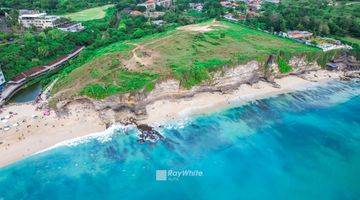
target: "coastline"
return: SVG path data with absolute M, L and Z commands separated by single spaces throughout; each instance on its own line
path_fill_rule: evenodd
M 5 122 L 1 121 L 0 142 L 0 168 L 27 157 L 37 153 L 60 145 L 66 141 L 88 136 L 106 130 L 106 126 L 102 121 L 97 111 L 85 103 L 72 104 L 68 109 L 69 114 L 61 116 L 57 115 L 54 111 L 51 111 L 49 116 L 45 116 L 43 112 L 35 109 L 36 104 L 26 103 L 28 104 L 10 105 L 4 107 L 0 115 L 1 119 L 8 116 L 10 112 L 17 113 Z M 172 122 L 184 120 L 191 116 L 215 112 L 221 110 L 239 106 L 247 102 L 307 88 L 331 80 L 335 80 L 340 78 L 343 73 L 336 71 L 332 71 L 320 70 L 307 73 L 306 77 L 301 78 L 293 75 L 285 76 L 274 81 L 281 87 L 274 87 L 271 83 L 260 81 L 252 85 L 244 84 L 232 91 L 227 93 L 213 92 L 214 93 L 206 92 L 199 93 L 192 97 L 186 98 L 158 100 L 146 106 L 147 115 L 138 122 L 153 126 L 157 126 Z M 13 125 L 18 122 L 18 126 L 12 126 L 10 130 L 4 131 L 4 124 L 9 124 Z
M 318 70 L 320 71 L 315 71 L 308 74 L 303 78 L 293 75 L 286 76 L 281 78 L 275 79 L 275 83 L 281 87 L 275 87 L 269 82 L 260 81 L 251 85 L 247 84 L 243 84 L 236 89 L 228 93 L 212 92 L 214 93 L 207 92 L 199 93 L 194 96 L 189 98 L 160 100 L 146 106 L 147 115 L 146 119 L 140 120 L 141 123 L 148 124 L 152 126 L 159 126 L 169 122 L 175 122 L 179 120 L 185 120 L 190 117 L 203 114 L 207 114 L 235 107 L 237 107 L 249 102 L 282 94 L 300 90 L 315 86 L 327 81 L 334 80 L 339 80 L 342 74 L 340 71 L 336 71 Z
M 29 103 L 24 104 L 19 104 L 9 105 L 3 108 L 0 117 L 5 118 L 10 116 L 12 117 L 1 121 L 0 142 L 0 168 L 27 157 L 52 146 L 64 141 L 83 136 L 96 132 L 104 131 L 106 127 L 101 121 L 96 112 L 85 105 L 78 105 L 69 108 L 69 115 L 58 117 L 54 111 L 50 111 L 50 115 L 46 116 L 44 114 L 41 110 L 36 110 L 36 105 Z M 5 123 L 12 127 L 7 132 L 4 129 Z M 11 115 L 8 113 L 10 112 L 15 113 Z

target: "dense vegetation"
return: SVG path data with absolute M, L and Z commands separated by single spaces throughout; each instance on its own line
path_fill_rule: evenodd
M 81 10 L 87 8 L 95 7 L 101 5 L 118 2 L 115 0 L 0 0 L 0 7 L 3 7 L 17 9 L 36 9 L 45 10 L 52 13 L 60 13 L 73 12 Z
M 250 25 L 255 26 L 272 31 L 303 30 L 307 30 L 312 32 L 317 35 L 350 35 L 356 37 L 360 37 L 360 4 L 347 4 L 343 2 L 336 2 L 332 4 L 327 0 L 303 0 L 299 1 L 293 0 L 281 0 L 279 4 L 275 4 L 267 3 L 262 6 L 262 12 L 259 18 L 254 18 L 248 19 L 247 23 Z
M 64 55 L 70 52 L 78 45 L 84 43 L 72 33 L 64 33 L 58 30 L 48 30 L 36 35 L 34 35 L 29 32 L 26 33 L 16 40 L 19 40 L 9 45 L 5 45 L 1 47 L 0 56 L 0 64 L 7 80 L 8 80 L 26 70 L 31 68 L 35 66 L 40 66 L 48 63 L 54 60 L 59 57 Z
M 104 44 L 108 44 L 112 41 L 105 37 L 101 38 L 111 27 L 109 20 L 114 13 L 114 10 L 109 10 L 107 17 L 101 20 L 91 21 L 86 25 L 92 28 L 79 33 L 64 32 L 56 29 L 47 29 L 37 33 L 36 30 L 29 30 L 25 33 L 14 36 L 16 38 L 14 42 L 8 43 L 0 46 L 0 65 L 4 73 L 7 80 L 8 80 L 22 72 L 35 66 L 39 66 L 44 65 L 72 51 L 76 46 L 85 45 L 90 45 L 95 43 L 93 49 Z M 5 37 L 9 37 L 8 33 Z M 97 42 L 101 40 L 101 43 Z M 113 41 L 117 39 L 116 37 Z

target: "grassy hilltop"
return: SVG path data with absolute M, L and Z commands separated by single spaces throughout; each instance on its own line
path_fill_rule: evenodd
M 209 21 L 205 23 L 180 27 L 174 30 L 136 40 L 124 42 L 119 42 L 97 50 L 94 57 L 62 78 L 51 93 L 59 98 L 66 98 L 81 95 L 85 95 L 97 99 L 101 99 L 117 93 L 124 93 L 144 89 L 151 90 L 158 79 L 173 77 L 181 81 L 182 87 L 189 88 L 211 77 L 209 72 L 220 69 L 224 66 L 234 66 L 256 60 L 264 63 L 270 54 L 279 55 L 279 51 L 288 58 L 295 55 L 306 55 L 314 59 L 323 54 L 321 50 L 298 43 L 288 39 L 282 38 L 246 27 L 241 25 L 228 22 Z
M 93 20 L 100 19 L 104 18 L 106 14 L 106 10 L 109 8 L 114 7 L 114 5 L 104 5 L 106 6 L 102 6 L 93 8 L 86 9 L 78 12 L 66 14 L 62 16 L 69 18 L 74 21 L 88 21 Z

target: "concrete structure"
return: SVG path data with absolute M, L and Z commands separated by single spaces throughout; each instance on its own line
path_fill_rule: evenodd
M 0 92 L 2 92 L 5 84 L 6 82 L 4 75 L 1 69 L 0 70 Z
M 165 22 L 163 21 L 165 20 L 156 20 L 152 21 L 152 24 L 159 26 L 163 26 Z
M 166 12 L 145 12 L 145 17 L 150 17 L 148 18 L 156 19 L 166 14 L 164 13 Z
M 156 5 L 154 0 L 147 0 L 149 1 L 145 1 L 147 2 L 145 3 L 147 11 L 154 11 L 156 9 Z
M 29 10 L 20 10 L 18 20 L 20 24 L 26 28 L 29 28 L 34 27 L 42 29 L 49 28 L 53 28 L 57 26 L 56 21 L 61 18 L 57 16 L 51 16 L 46 14 L 45 12 L 41 13 L 39 11 Z
M 172 0 L 154 0 L 156 1 L 156 5 L 158 6 L 162 6 L 163 7 L 168 8 L 172 6 Z
M 138 4 L 138 6 L 143 6 L 145 7 L 147 12 L 154 11 L 156 10 L 156 6 L 161 6 L 165 8 L 168 8 L 172 6 L 172 0 L 148 0 L 144 3 Z
M 303 40 L 308 39 L 310 39 L 313 35 L 313 33 L 306 31 L 300 31 L 297 30 L 293 31 L 289 31 L 287 32 L 287 36 L 290 38 Z
M 189 7 L 192 9 L 199 11 L 202 11 L 204 4 L 202 3 L 189 3 Z
M 84 28 L 81 23 L 77 23 L 69 22 L 69 20 L 63 20 L 64 18 L 58 16 L 54 16 L 48 15 L 45 12 L 41 13 L 39 11 L 31 10 L 20 10 L 19 13 L 18 21 L 23 27 L 28 28 L 35 27 L 40 29 L 51 28 L 57 28 L 63 31 L 74 32 L 78 32 L 84 30 Z
M 262 0 L 265 2 L 274 3 L 278 4 L 276 3 L 280 3 L 280 0 Z
M 229 13 L 223 16 L 223 17 L 228 20 L 238 22 L 236 21 L 240 21 L 234 17 L 231 13 Z
M 81 23 L 75 23 L 69 22 L 71 23 L 67 23 L 59 25 L 58 26 L 57 28 L 63 31 L 72 32 L 79 32 L 85 29 L 82 25 Z
M 336 44 L 326 43 L 322 43 L 324 44 L 320 44 L 316 45 L 316 47 L 321 48 L 324 52 L 333 50 L 338 49 L 347 49 L 351 50 L 352 48 L 351 46 L 342 44 Z
M 134 16 L 138 16 L 143 15 L 143 13 L 139 11 L 135 10 L 133 12 L 132 10 L 129 14 Z

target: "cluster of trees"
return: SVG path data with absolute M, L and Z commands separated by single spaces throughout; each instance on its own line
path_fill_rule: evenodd
M 0 0 L 0 7 L 3 7 L 17 9 L 36 9 L 45 10 L 52 13 L 59 13 L 74 12 L 83 9 L 111 3 L 115 3 L 119 1 L 115 0 Z
M 73 33 L 65 33 L 59 30 L 53 29 L 55 30 L 47 30 L 35 35 L 29 32 L 27 32 L 18 38 L 16 42 L 9 44 L 1 46 L 0 57 L 0 65 L 4 73 L 7 80 L 8 80 L 22 72 L 31 68 L 35 66 L 41 66 L 50 62 L 53 60 L 70 52 L 78 45 L 82 43 L 77 36 Z
M 95 49 L 102 46 L 107 45 L 113 42 L 130 38 L 128 36 L 117 29 L 117 17 L 115 9 L 109 9 L 105 18 L 83 23 L 87 27 L 84 31 L 76 33 L 66 32 L 56 29 L 46 29 L 40 32 L 31 28 L 27 32 L 16 35 L 10 34 L 0 34 L 0 38 L 11 35 L 15 37 L 15 41 L 10 43 L 4 44 L 0 46 L 0 66 L 7 80 L 35 66 L 42 66 L 72 51 L 75 47 L 84 45 L 89 46 L 89 49 Z
M 303 30 L 307 30 L 319 35 L 351 35 L 356 37 L 360 37 L 360 4 L 349 4 L 345 2 L 338 2 L 330 4 L 328 0 L 305 0 L 299 1 L 283 0 L 278 4 L 273 4 L 269 3 L 262 6 L 262 11 L 259 18 L 248 19 L 247 23 L 254 26 L 271 31 Z
M 85 22 L 86 30 L 79 33 L 69 33 L 50 29 L 39 32 L 32 30 L 16 35 L 16 41 L 5 45 L 0 46 L 0 65 L 7 79 L 8 80 L 22 72 L 35 66 L 40 66 L 48 63 L 55 59 L 68 53 L 76 47 L 74 46 L 84 45 L 88 46 L 88 50 L 84 53 L 84 57 L 91 55 L 91 51 L 118 41 L 144 37 L 143 36 L 160 32 L 173 28 L 177 26 L 200 22 L 210 18 L 219 17 L 224 12 L 218 0 L 207 0 L 203 1 L 205 5 L 203 12 L 191 11 L 189 7 L 190 0 L 178 0 L 174 8 L 168 9 L 158 8 L 166 13 L 158 19 L 166 20 L 166 25 L 162 26 L 154 25 L 151 20 L 142 15 L 138 16 L 132 16 L 125 10 L 129 10 L 139 9 L 137 5 L 143 0 L 125 0 L 123 1 L 117 1 L 115 8 L 108 9 L 106 17 L 102 19 Z M 14 1 L 0 0 L 0 6 L 9 7 L 15 9 L 19 8 L 42 9 L 55 13 L 64 12 L 68 12 L 84 8 L 107 3 L 116 2 L 107 0 L 34 0 L 30 1 L 26 0 L 18 0 Z

